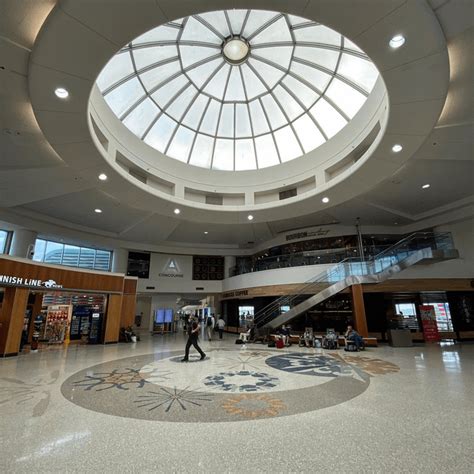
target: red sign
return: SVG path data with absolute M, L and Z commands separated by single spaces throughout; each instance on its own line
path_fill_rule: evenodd
M 426 342 L 440 342 L 440 336 L 438 330 L 436 319 L 436 314 L 433 305 L 424 305 L 419 307 L 422 321 L 423 328 L 424 338 Z

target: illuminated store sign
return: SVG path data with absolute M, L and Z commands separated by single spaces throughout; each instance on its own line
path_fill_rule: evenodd
M 313 231 L 307 231 L 290 234 L 286 236 L 286 241 L 305 238 L 310 237 L 326 236 L 330 231 L 329 230 L 320 228 L 320 229 Z
M 164 268 L 162 273 L 158 273 L 160 277 L 183 278 L 183 274 L 181 273 L 177 263 L 175 259 L 171 258 L 170 258 Z
M 35 287 L 54 288 L 63 288 L 63 286 L 59 284 L 54 280 L 50 279 L 44 281 L 39 279 L 27 278 L 17 276 L 5 275 L 0 275 L 0 284 L 3 284 L 15 286 Z

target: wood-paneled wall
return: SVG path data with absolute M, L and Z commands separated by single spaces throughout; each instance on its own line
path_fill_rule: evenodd
M 118 342 L 119 338 L 120 324 L 121 320 L 122 300 L 122 295 L 111 294 L 108 298 L 106 316 L 105 321 L 104 344 Z
M 2 306 L 0 313 L 0 357 L 16 355 L 19 350 L 24 320 L 25 312 L 28 300 L 29 290 L 22 288 L 6 288 Z

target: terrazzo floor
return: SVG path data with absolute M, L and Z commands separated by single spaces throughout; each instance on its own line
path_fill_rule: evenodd
M 226 335 L 224 340 L 202 341 L 201 346 L 210 358 L 200 362 L 191 348 L 191 363 L 180 363 L 186 338 L 181 334 L 143 338 L 139 343 L 102 346 L 77 346 L 0 360 L 0 468 L 2 472 L 286 472 L 473 472 L 474 419 L 474 344 L 438 345 L 421 345 L 411 348 L 378 347 L 359 353 L 292 347 L 282 350 L 273 350 L 259 344 L 250 344 L 243 348 L 234 344 L 235 337 Z

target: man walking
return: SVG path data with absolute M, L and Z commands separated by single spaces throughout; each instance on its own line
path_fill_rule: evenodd
M 212 334 L 214 330 L 215 323 L 215 319 L 213 314 L 207 316 L 206 327 L 209 342 L 210 341 L 212 340 Z
M 223 339 L 223 332 L 226 324 L 222 316 L 219 316 L 217 323 L 219 335 L 219 339 Z
M 195 349 L 199 352 L 201 356 L 201 361 L 207 356 L 201 349 L 198 344 L 198 338 L 200 329 L 200 325 L 191 315 L 188 322 L 188 338 L 185 349 L 185 355 L 181 362 L 187 362 L 189 358 L 189 350 L 192 344 Z

